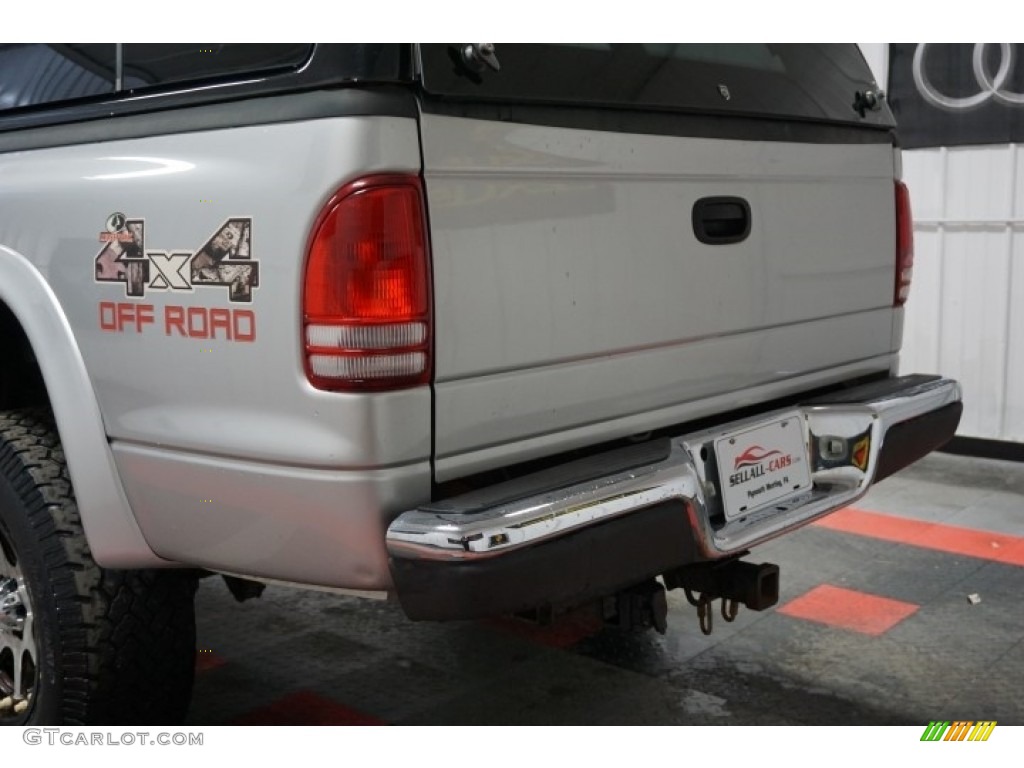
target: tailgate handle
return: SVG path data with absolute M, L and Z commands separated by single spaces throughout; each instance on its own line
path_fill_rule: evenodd
M 749 204 L 741 197 L 707 197 L 694 202 L 692 214 L 692 221 L 695 235 L 700 242 L 711 245 L 721 245 L 741 242 L 748 237 L 751 229 L 751 213 Z

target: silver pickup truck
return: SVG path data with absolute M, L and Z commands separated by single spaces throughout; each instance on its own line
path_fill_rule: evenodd
M 855 45 L 195 45 L 0 45 L 0 723 L 131 723 L 180 720 L 188 707 L 195 656 L 194 593 L 199 577 L 221 573 L 239 598 L 278 583 L 396 600 L 413 620 L 450 620 L 513 613 L 553 616 L 570 607 L 597 604 L 610 622 L 664 628 L 665 589 L 685 588 L 708 630 L 714 599 L 727 619 L 742 605 L 760 611 L 778 600 L 778 567 L 741 560 L 756 546 L 840 508 L 953 436 L 961 411 L 958 383 L 934 376 L 896 374 L 913 255 L 910 210 L 891 113 Z

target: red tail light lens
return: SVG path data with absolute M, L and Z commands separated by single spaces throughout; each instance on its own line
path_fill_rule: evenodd
M 335 391 L 351 391 L 397 389 L 426 384 L 430 378 L 431 346 L 431 297 L 425 215 L 421 183 L 417 176 L 382 175 L 363 178 L 344 187 L 328 202 L 314 227 L 306 266 L 304 292 L 304 341 L 307 377 L 316 388 Z
M 914 254 L 913 241 L 913 225 L 909 192 L 907 187 L 902 181 L 895 181 L 896 230 L 896 260 L 894 306 L 902 306 L 908 298 L 912 278 Z

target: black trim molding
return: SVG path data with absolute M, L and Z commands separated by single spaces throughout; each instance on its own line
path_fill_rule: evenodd
M 755 117 L 687 114 L 679 112 L 649 111 L 615 108 L 594 108 L 516 103 L 499 104 L 487 102 L 465 101 L 422 95 L 423 113 L 473 119 L 587 130 L 682 137 L 825 144 L 894 144 L 895 133 L 887 128 L 859 127 L 831 123 Z
M 879 454 L 877 467 L 874 479 L 876 483 L 906 467 L 947 443 L 953 436 L 961 418 L 963 407 L 962 402 L 956 402 L 910 420 L 896 424 L 887 431 Z
M 416 98 L 410 90 L 395 86 L 363 88 L 349 86 L 333 89 L 231 101 L 188 108 L 173 108 L 114 118 L 100 119 L 0 133 L 0 153 L 33 149 L 239 127 L 343 116 L 387 116 L 417 118 Z
M 945 453 L 982 458 L 1024 462 L 1024 443 L 969 437 L 956 436 L 939 450 Z

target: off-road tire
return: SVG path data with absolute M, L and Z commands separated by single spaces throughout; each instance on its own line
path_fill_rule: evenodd
M 190 702 L 195 666 L 194 573 L 171 570 L 107 570 L 96 565 L 88 547 L 58 435 L 51 418 L 45 410 L 0 411 L 0 536 L 13 547 L 33 605 L 38 665 L 35 687 L 27 710 L 12 717 L 9 708 L 0 723 L 28 725 L 169 725 L 182 722 Z

